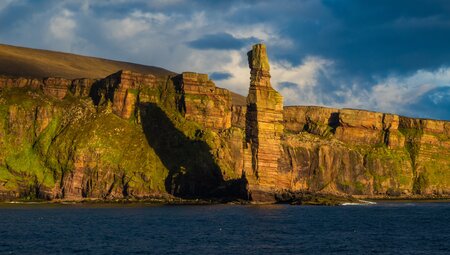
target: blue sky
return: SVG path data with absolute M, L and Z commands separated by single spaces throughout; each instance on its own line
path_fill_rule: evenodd
M 319 105 L 342 108 L 348 107 L 396 113 L 410 116 L 450 120 L 450 0 L 366 0 L 240 1 L 136 0 L 111 0 L 107 1 L 81 0 L 38 1 L 28 0 L 1 0 L 0 5 L 0 43 L 55 50 L 159 66 L 178 72 L 187 71 L 209 73 L 218 85 L 246 95 L 248 90 L 249 72 L 245 54 L 253 43 L 262 42 L 267 44 L 271 65 L 272 85 L 284 95 L 286 105 Z

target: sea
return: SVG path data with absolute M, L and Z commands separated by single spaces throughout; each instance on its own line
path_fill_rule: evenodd
M 377 202 L 377 204 L 338 206 L 246 205 L 156 205 L 142 203 L 132 204 L 74 204 L 70 205 L 56 204 L 0 204 L 0 254 L 253 254 L 450 254 L 450 202 Z

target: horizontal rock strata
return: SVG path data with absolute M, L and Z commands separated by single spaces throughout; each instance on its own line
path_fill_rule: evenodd
M 250 196 L 256 200 L 261 200 L 270 199 L 263 193 L 275 193 L 280 190 L 289 188 L 289 181 L 279 171 L 279 167 L 278 162 L 282 155 L 281 138 L 283 131 L 283 99 L 281 95 L 271 87 L 270 80 L 270 70 L 265 45 L 258 44 L 248 53 L 248 57 L 251 73 L 249 93 L 247 99 L 246 126 L 246 140 L 251 152 L 246 159 L 247 163 L 247 168 L 245 172 L 246 178 L 248 179 Z
M 340 109 L 312 106 L 283 106 L 281 95 L 272 88 L 270 82 L 270 69 L 265 46 L 255 45 L 249 55 L 251 77 L 247 104 L 227 90 L 217 87 L 206 74 L 187 72 L 178 75 L 158 76 L 122 70 L 101 79 L 32 78 L 0 76 L 0 199 L 30 198 L 65 199 L 100 198 L 104 199 L 157 197 L 168 196 L 203 198 L 219 197 L 225 199 L 247 198 L 256 201 L 272 202 L 286 194 L 305 192 L 331 193 L 336 195 L 387 196 L 450 196 L 450 122 L 446 121 L 412 118 L 391 114 L 351 109 Z

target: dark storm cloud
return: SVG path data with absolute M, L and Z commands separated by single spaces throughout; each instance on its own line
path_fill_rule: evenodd
M 212 80 L 220 81 L 221 80 L 226 80 L 234 76 L 230 73 L 226 72 L 214 72 L 209 75 Z
M 219 33 L 215 34 L 208 34 L 198 39 L 191 41 L 187 43 L 190 47 L 197 49 L 208 49 L 225 50 L 240 49 L 245 46 L 254 43 L 258 41 L 258 39 L 253 37 L 249 38 L 237 38 L 227 33 Z
M 335 60 L 347 72 L 368 77 L 372 75 L 383 75 L 389 73 L 403 73 L 423 69 L 432 69 L 445 65 L 450 65 L 450 51 L 448 47 L 450 40 L 450 1 L 390 1 L 386 0 L 376 1 L 342 1 L 326 0 L 322 1 L 282 1 L 277 4 L 265 1 L 258 5 L 243 9 L 227 19 L 237 23 L 244 22 L 249 23 L 262 21 L 272 25 L 280 30 L 280 36 L 294 41 L 294 46 L 287 51 L 279 49 L 271 54 L 274 58 L 287 60 L 294 64 L 299 64 L 306 55 L 316 55 Z
M 347 69 L 364 75 L 375 74 L 384 74 L 388 72 L 396 72 L 403 73 L 423 69 L 433 69 L 450 64 L 450 51 L 447 46 L 450 41 L 450 1 L 444 1 L 345 1 L 330 1 L 323 1 L 326 6 L 340 25 L 335 28 L 332 33 L 326 34 L 319 41 L 328 43 L 312 44 L 311 50 L 341 61 Z

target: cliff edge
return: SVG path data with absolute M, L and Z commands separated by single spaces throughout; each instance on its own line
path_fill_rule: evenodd
M 444 121 L 410 118 L 392 114 L 350 109 L 338 109 L 310 106 L 283 106 L 282 96 L 270 85 L 270 67 L 265 45 L 257 44 L 248 54 L 250 73 L 249 93 L 246 104 L 233 100 L 233 93 L 217 86 L 206 74 L 186 72 L 180 74 L 143 72 L 121 70 L 103 77 L 86 78 L 24 77 L 6 75 L 0 76 L 0 199 L 30 198 L 79 200 L 87 198 L 104 199 L 165 197 L 246 199 L 263 202 L 287 201 L 298 193 L 320 193 L 340 196 L 389 197 L 423 197 L 450 196 L 450 122 Z

